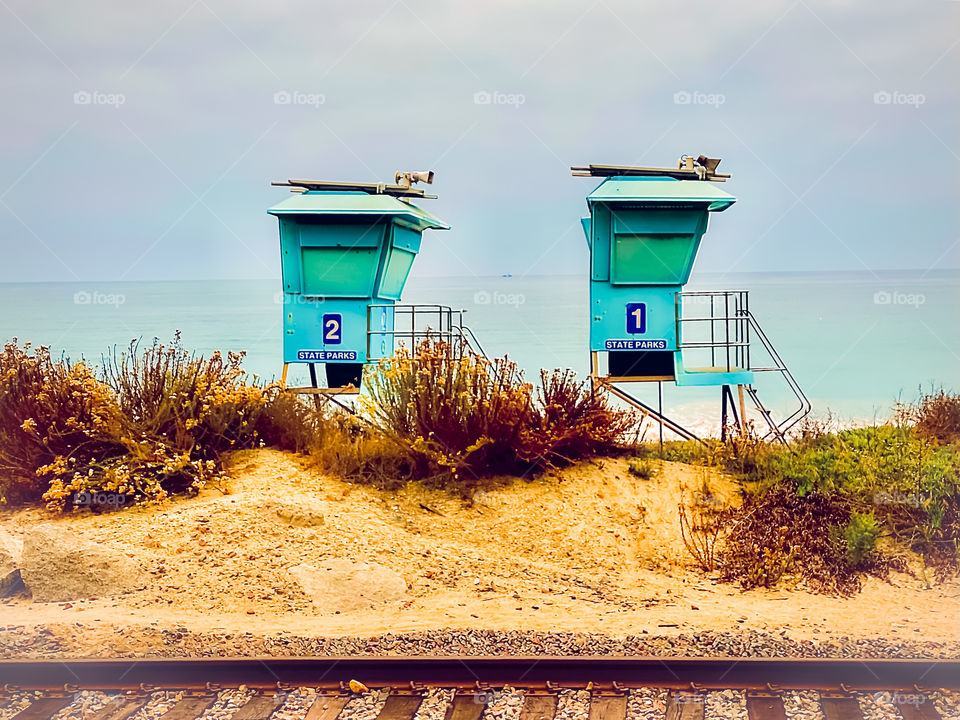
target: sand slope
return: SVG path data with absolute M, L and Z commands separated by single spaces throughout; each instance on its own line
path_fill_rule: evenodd
M 145 569 L 143 587 L 119 598 L 43 604 L 21 596 L 0 603 L 0 626 L 27 626 L 75 623 L 107 629 L 182 626 L 197 632 L 216 630 L 267 634 L 285 631 L 308 636 L 371 635 L 443 628 L 602 632 L 613 636 L 752 629 L 799 639 L 837 636 L 953 640 L 960 638 L 960 587 L 956 582 L 924 590 L 919 579 L 897 574 L 891 584 L 871 579 L 853 600 L 819 596 L 796 589 L 739 591 L 690 567 L 678 533 L 677 506 L 681 487 L 698 488 L 705 470 L 667 462 L 651 480 L 630 476 L 624 459 L 579 465 L 557 474 L 477 493 L 471 503 L 413 485 L 399 493 L 382 492 L 320 475 L 304 458 L 266 449 L 237 454 L 231 463 L 231 494 L 209 489 L 196 498 L 102 515 L 52 516 L 41 510 L 0 512 L 0 525 L 17 535 L 36 522 L 68 523 L 79 535 L 108 545 L 142 563 Z M 292 566 L 332 556 L 376 562 L 400 573 L 408 584 L 407 599 L 370 611 L 328 616 L 313 605 L 288 572 Z M 289 524 L 263 506 L 270 501 L 304 504 L 324 515 L 325 524 L 303 527 Z M 733 500 L 737 490 L 728 479 L 708 478 L 717 492 Z M 99 633 L 87 632 L 92 653 Z

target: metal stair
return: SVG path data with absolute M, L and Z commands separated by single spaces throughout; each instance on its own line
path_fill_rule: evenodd
M 762 439 L 774 437 L 782 443 L 786 443 L 786 433 L 811 411 L 811 403 L 796 380 L 751 312 L 747 309 L 745 313 L 751 328 L 775 364 L 769 367 L 751 367 L 752 372 L 779 372 L 799 402 L 799 407 L 779 423 L 773 419 L 771 411 L 764 406 L 759 397 L 756 388 L 752 385 L 747 385 L 745 389 L 757 409 L 764 419 L 769 429 Z

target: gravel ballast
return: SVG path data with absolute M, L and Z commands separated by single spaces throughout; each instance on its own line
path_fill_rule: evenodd
M 95 638 L 88 638 L 89 626 L 78 625 L 52 628 L 7 627 L 0 630 L 0 657 L 13 659 L 87 657 L 314 656 L 535 655 L 583 656 L 588 655 L 641 655 L 688 657 L 849 658 L 910 658 L 939 659 L 960 658 L 960 642 L 834 637 L 820 641 L 791 639 L 782 634 L 766 634 L 758 632 L 631 636 L 616 638 L 598 633 L 563 633 L 500 631 L 478 629 L 429 631 L 366 637 L 304 637 L 286 633 L 264 636 L 247 633 L 212 632 L 195 633 L 181 627 L 172 629 L 142 628 L 107 631 L 99 628 Z

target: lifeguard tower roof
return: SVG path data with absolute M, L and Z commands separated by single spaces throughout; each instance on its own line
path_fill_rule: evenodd
M 427 229 L 450 229 L 449 225 L 422 209 L 391 195 L 385 194 L 371 194 L 367 192 L 355 190 L 311 191 L 297 192 L 267 211 L 276 216 L 294 215 L 292 216 L 317 215 L 370 217 L 375 216 L 391 216 L 400 224 L 415 230 L 421 231 Z
M 683 180 L 665 177 L 610 176 L 586 197 L 588 204 L 603 203 L 636 202 L 649 207 L 662 204 L 669 207 L 676 207 L 680 205 L 705 205 L 707 210 L 717 212 L 725 210 L 735 202 L 736 198 L 710 183 L 694 180 Z

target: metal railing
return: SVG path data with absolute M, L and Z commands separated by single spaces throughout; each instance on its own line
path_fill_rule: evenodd
M 730 372 L 742 370 L 753 372 L 779 372 L 799 403 L 799 407 L 779 423 L 774 420 L 770 412 L 762 403 L 754 386 L 747 385 L 746 390 L 769 428 L 763 439 L 773 436 L 783 442 L 786 432 L 810 412 L 812 405 L 750 310 L 748 290 L 726 291 L 693 291 L 677 293 L 676 314 L 678 347 L 681 351 L 691 349 L 701 352 L 709 350 L 711 368 L 720 368 Z M 774 365 L 754 366 L 751 360 L 751 344 L 754 339 L 758 340 Z M 691 327 L 689 323 L 709 323 L 709 340 L 706 331 L 701 329 L 694 339 L 687 339 L 685 329 Z M 701 315 L 685 315 L 686 308 L 701 303 L 709 313 Z M 689 298 L 695 300 L 685 305 L 684 300 Z
M 472 331 L 463 321 L 464 309 L 454 309 L 448 306 L 436 304 L 370 304 L 367 311 L 367 359 L 372 362 L 393 354 L 398 343 L 412 349 L 418 341 L 428 339 L 443 341 L 455 352 L 466 352 L 485 357 L 486 353 Z M 383 310 L 381 316 L 384 320 L 379 329 L 375 328 L 374 316 L 377 310 Z M 390 321 L 385 321 L 389 315 Z
M 709 350 L 711 367 L 723 367 L 728 373 L 737 369 L 750 369 L 750 319 L 748 291 L 741 290 L 725 291 L 694 291 L 677 293 L 677 327 L 678 349 L 688 349 Z M 697 326 L 699 333 L 696 340 L 684 339 L 692 330 L 690 323 L 708 323 L 709 340 L 706 330 L 702 330 L 702 325 Z M 686 316 L 685 311 L 689 306 L 699 304 L 709 311 L 706 315 Z M 691 303 L 683 303 L 687 299 L 696 299 Z M 722 363 L 718 366 L 718 354 Z

